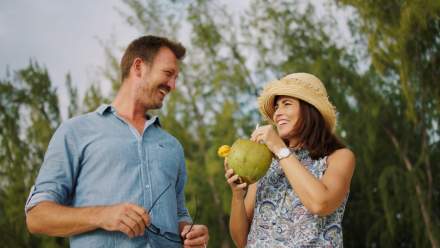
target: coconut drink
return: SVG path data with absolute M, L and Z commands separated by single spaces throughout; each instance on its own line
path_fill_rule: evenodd
M 268 149 L 266 145 L 257 143 L 249 140 L 239 139 L 234 142 L 232 147 L 225 145 L 219 148 L 218 152 L 219 156 L 227 158 L 228 167 L 233 169 L 235 174 L 239 176 L 241 182 L 245 182 L 248 184 L 254 183 L 260 179 L 266 173 L 270 166 L 273 156 L 272 152 Z

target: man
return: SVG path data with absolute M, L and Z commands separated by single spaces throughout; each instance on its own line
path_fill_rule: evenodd
M 26 205 L 27 225 L 30 232 L 63 237 L 69 236 L 71 247 L 181 247 L 183 242 L 184 247 L 205 247 L 209 238 L 207 226 L 202 225 L 191 225 L 192 220 L 185 206 L 184 189 L 186 173 L 183 150 L 179 142 L 172 136 L 160 128 L 159 118 L 146 115 L 148 110 L 160 108 L 166 95 L 176 87 L 176 81 L 179 71 L 179 63 L 185 54 L 185 48 L 180 44 L 161 37 L 145 36 L 133 41 L 126 50 L 121 61 L 122 84 L 112 104 L 100 106 L 95 112 L 76 117 L 65 122 L 58 128 L 51 140 L 42 166 Z

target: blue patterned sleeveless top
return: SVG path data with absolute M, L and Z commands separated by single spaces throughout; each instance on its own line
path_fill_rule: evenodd
M 310 213 L 301 202 L 299 198 L 293 190 L 278 162 L 274 160 L 265 176 L 258 181 L 257 186 L 256 200 L 253 219 L 248 237 L 247 247 L 269 248 L 282 247 L 343 247 L 342 221 L 346 203 L 348 198 L 348 193 L 341 206 L 336 211 L 329 215 L 322 217 Z M 327 167 L 326 163 L 327 157 L 316 160 L 311 159 L 307 150 L 301 149 L 299 150 L 292 150 L 301 163 L 318 179 L 322 177 Z

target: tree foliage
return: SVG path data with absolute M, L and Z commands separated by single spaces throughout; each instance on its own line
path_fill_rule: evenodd
M 356 155 L 357 164 L 343 225 L 345 247 L 439 247 L 439 186 L 435 184 L 440 174 L 439 167 L 434 165 L 440 158 L 439 144 L 440 76 L 440 3 L 434 0 L 414 1 L 372 1 L 342 0 L 332 3 L 328 9 L 294 0 L 251 0 L 242 12 L 235 12 L 217 2 L 199 1 L 181 1 L 123 0 L 130 11 L 124 14 L 128 24 L 137 28 L 140 35 L 147 34 L 165 35 L 184 42 L 188 52 L 181 69 L 177 90 L 169 96 L 165 106 L 158 112 L 163 127 L 181 141 L 185 150 L 189 180 L 186 190 L 188 206 L 193 214 L 198 210 L 197 222 L 208 225 L 210 230 L 210 247 L 232 247 L 228 229 L 230 190 L 224 180 L 223 162 L 215 153 L 221 144 L 232 144 L 235 139 L 249 136 L 256 124 L 263 122 L 257 110 L 256 98 L 266 81 L 294 72 L 308 72 L 316 75 L 325 83 L 331 99 L 338 109 L 338 123 L 337 132 Z M 40 165 L 51 134 L 61 121 L 56 91 L 51 84 L 47 71 L 32 61 L 29 66 L 0 81 L 0 118 L 3 127 L 0 131 L 0 221 L 1 237 L 8 246 L 37 247 L 54 247 L 66 245 L 65 240 L 29 235 L 24 225 L 23 204 Z M 102 93 L 98 83 L 92 84 L 81 101 L 70 75 L 65 79 L 69 95 L 68 117 L 90 111 L 103 102 L 109 102 L 119 87 L 118 57 L 113 56 L 112 47 L 106 46 L 109 64 L 104 68 L 102 77 L 111 82 L 113 91 L 107 96 Z M 343 42 L 337 38 L 339 17 L 332 9 L 349 11 L 350 39 Z
M 64 239 L 55 239 L 33 236 L 28 233 L 25 225 L 24 204 L 39 168 L 42 162 L 46 148 L 53 132 L 60 123 L 60 116 L 56 89 L 52 87 L 47 70 L 43 68 L 36 63 L 31 61 L 28 67 L 16 72 L 14 76 L 0 80 L 0 119 L 2 124 L 0 130 L 0 141 L 1 145 L 0 156 L 0 231 L 0 238 L 4 247 L 56 247 L 65 243 Z

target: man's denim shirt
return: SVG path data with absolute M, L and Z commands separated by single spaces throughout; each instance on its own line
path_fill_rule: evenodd
M 150 214 L 152 222 L 164 232 L 171 232 L 178 233 L 178 222 L 184 221 L 188 222 L 192 221 L 185 206 L 184 187 L 186 180 L 186 172 L 183 149 L 179 142 L 172 136 L 160 128 L 158 117 L 153 117 L 146 122 L 142 137 L 135 128 L 119 117 L 111 105 L 102 105 L 94 112 L 73 118 L 65 122 L 57 129 L 50 142 L 40 171 L 26 204 L 26 212 L 41 201 L 53 201 L 63 205 L 75 207 L 102 206 L 126 202 L 136 204 L 147 210 L 162 191 L 171 183 L 171 186 L 155 205 Z M 121 232 L 109 232 L 101 229 L 70 237 L 70 247 L 181 247 L 147 231 L 143 236 L 130 239 Z

